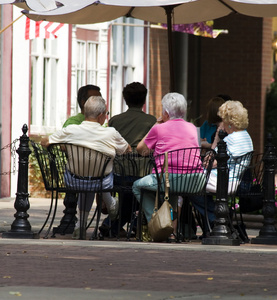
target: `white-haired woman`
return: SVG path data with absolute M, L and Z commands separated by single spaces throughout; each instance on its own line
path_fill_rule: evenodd
M 184 148 L 199 147 L 197 129 L 192 123 L 185 121 L 187 110 L 187 102 L 183 95 L 176 93 L 167 93 L 162 100 L 162 116 L 137 146 L 137 151 L 142 155 L 146 156 L 153 152 L 155 156 L 171 151 Z M 148 189 L 144 192 L 144 196 L 142 205 L 145 216 L 149 223 L 153 212 L 155 199 L 155 193 L 157 189 L 157 179 L 155 173 L 144 177 L 134 182 L 133 187 L 133 192 L 139 202 L 140 201 L 141 189 Z M 177 211 L 177 205 L 178 197 L 170 196 L 170 202 L 175 212 Z M 169 173 L 178 173 L 178 165 L 171 165 L 171 160 L 169 163 Z M 157 160 L 156 163 L 159 174 L 162 168 L 161 161 Z M 195 168 L 202 163 L 195 160 Z M 172 164 L 177 164 L 177 159 Z

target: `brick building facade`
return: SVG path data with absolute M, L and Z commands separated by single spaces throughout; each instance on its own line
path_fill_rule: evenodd
M 233 99 L 241 101 L 248 110 L 249 114 L 249 132 L 253 140 L 255 150 L 263 153 L 264 137 L 264 116 L 266 89 L 270 86 L 272 75 L 272 51 L 271 47 L 272 37 L 272 19 L 255 18 L 238 15 L 231 15 L 214 21 L 214 28 L 226 29 L 230 32 L 226 35 L 221 35 L 215 39 L 206 38 L 189 35 L 188 44 L 188 79 L 187 98 L 191 104 L 189 110 L 189 120 L 197 120 L 195 125 L 200 126 L 205 118 L 206 104 L 210 98 L 220 93 L 229 94 Z M 166 31 L 156 30 L 151 30 L 150 41 L 150 62 L 150 113 L 159 116 L 161 112 L 160 102 L 163 95 L 169 91 L 169 76 L 167 46 L 167 36 Z
M 149 113 L 154 115 L 158 117 L 161 115 L 161 100 L 164 95 L 169 92 L 170 81 L 169 74 L 168 53 L 167 38 L 167 34 L 166 30 L 155 29 L 151 29 L 150 34 L 150 47 L 149 80 Z

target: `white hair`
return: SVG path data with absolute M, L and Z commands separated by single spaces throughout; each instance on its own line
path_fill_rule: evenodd
M 174 92 L 175 93 L 169 93 L 164 96 L 162 100 L 163 112 L 166 111 L 168 114 L 170 119 L 186 119 L 187 109 L 187 102 L 184 96 L 178 93 Z
M 92 118 L 94 119 L 102 113 L 105 113 L 106 111 L 106 104 L 104 99 L 100 96 L 92 96 L 88 98 L 84 105 L 84 114 L 86 119 L 90 119 Z

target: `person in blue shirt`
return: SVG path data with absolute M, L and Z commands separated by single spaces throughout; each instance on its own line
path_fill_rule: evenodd
M 217 115 L 219 107 L 227 100 L 228 100 L 232 99 L 227 95 L 218 95 L 218 96 L 211 98 L 207 104 L 207 120 L 205 121 L 204 122 L 200 128 L 200 130 L 201 146 L 207 148 L 211 148 L 212 143 L 213 143 L 216 131 L 218 127 L 218 124 L 222 121 L 218 114 Z

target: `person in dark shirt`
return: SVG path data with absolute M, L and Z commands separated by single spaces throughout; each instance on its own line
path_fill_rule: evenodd
M 142 110 L 146 100 L 147 91 L 146 87 L 142 84 L 138 82 L 134 82 L 127 85 L 123 90 L 123 96 L 126 103 L 128 107 L 127 111 L 113 117 L 109 121 L 109 126 L 115 128 L 124 138 L 132 147 L 136 147 L 137 145 L 145 135 L 152 127 L 156 122 L 156 118 L 149 114 L 147 114 Z
M 138 82 L 133 82 L 125 86 L 123 90 L 123 97 L 128 107 L 127 111 L 117 115 L 113 116 L 109 121 L 108 125 L 115 128 L 128 143 L 134 149 L 146 134 L 152 127 L 156 122 L 156 118 L 150 114 L 146 114 L 143 110 L 146 100 L 147 91 L 146 87 L 142 84 Z M 121 229 L 128 221 L 129 223 L 132 210 L 132 193 L 124 193 L 122 206 L 121 213 Z M 107 236 L 109 232 L 109 216 L 103 222 L 99 229 L 100 229 L 100 233 L 104 236 Z M 113 235 L 116 235 L 118 228 L 118 222 L 112 222 L 111 231 Z

